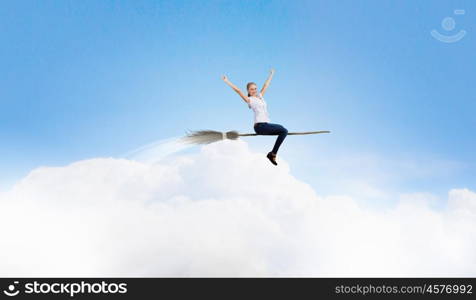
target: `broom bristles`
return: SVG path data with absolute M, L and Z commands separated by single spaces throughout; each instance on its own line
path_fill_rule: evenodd
M 199 130 L 197 131 L 189 131 L 186 136 L 182 138 L 182 141 L 186 143 L 201 144 L 207 144 L 215 142 L 226 139 L 237 140 L 240 134 L 236 131 L 223 132 L 211 130 Z

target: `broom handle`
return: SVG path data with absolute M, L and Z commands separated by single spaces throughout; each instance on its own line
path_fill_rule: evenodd
M 313 134 L 330 133 L 330 131 L 312 131 L 308 132 L 291 132 L 287 134 L 289 135 L 302 135 Z M 246 133 L 244 134 L 239 134 L 239 136 L 257 136 L 260 134 Z

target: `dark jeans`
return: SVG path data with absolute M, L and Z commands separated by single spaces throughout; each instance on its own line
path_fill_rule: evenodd
M 266 122 L 259 122 L 254 125 L 254 129 L 257 135 L 278 135 L 272 151 L 275 154 L 277 154 L 279 148 L 282 143 L 286 137 L 288 133 L 288 130 L 281 125 L 279 124 L 270 123 Z

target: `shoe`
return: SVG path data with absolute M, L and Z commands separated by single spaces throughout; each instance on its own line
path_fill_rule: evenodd
M 276 158 L 276 154 L 274 154 L 271 152 L 270 151 L 267 155 L 267 158 L 275 165 L 277 165 L 276 159 L 274 158 Z

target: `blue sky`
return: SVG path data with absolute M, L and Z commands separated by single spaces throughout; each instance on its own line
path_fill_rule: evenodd
M 290 164 L 292 174 L 324 193 L 346 193 L 346 184 L 353 179 L 399 193 L 430 192 L 442 196 L 451 188 L 476 188 L 475 162 L 476 98 L 475 19 L 476 5 L 474 1 L 150 1 L 7 1 L 0 3 L 1 48 L 0 52 L 0 188 L 13 183 L 38 166 L 58 166 L 86 158 L 116 156 L 154 141 L 184 134 L 186 129 L 206 129 L 252 131 L 252 113 L 238 96 L 219 79 L 223 73 L 244 90 L 247 81 L 263 83 L 271 66 L 277 70 L 266 97 L 272 122 L 282 124 L 290 130 L 332 130 L 331 136 L 288 137 L 279 152 Z M 457 27 L 447 35 L 466 29 L 467 35 L 457 43 L 443 43 L 433 38 L 429 32 L 435 28 L 445 34 L 440 22 L 446 17 L 454 17 Z M 274 137 L 249 139 L 250 147 L 265 154 L 271 148 Z M 465 9 L 465 15 L 454 15 L 454 9 Z

